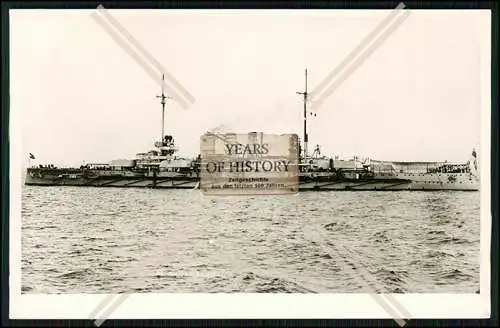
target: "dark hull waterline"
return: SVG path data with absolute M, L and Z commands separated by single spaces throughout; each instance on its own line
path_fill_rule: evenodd
M 446 190 L 479 191 L 479 183 L 458 183 L 427 181 L 414 181 L 406 179 L 385 179 L 321 181 L 310 179 L 299 179 L 299 191 L 390 191 L 415 190 Z M 143 177 L 139 178 L 129 177 L 105 177 L 89 179 L 90 178 L 44 178 L 32 177 L 28 175 L 26 178 L 25 185 L 32 186 L 70 186 L 93 187 L 124 188 L 141 188 L 164 189 L 200 189 L 199 179 L 195 177 L 187 178 L 161 178 Z

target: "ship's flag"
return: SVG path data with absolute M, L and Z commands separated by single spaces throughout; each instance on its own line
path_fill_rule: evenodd
M 31 153 L 29 153 L 30 160 L 31 159 L 35 159 L 35 156 Z

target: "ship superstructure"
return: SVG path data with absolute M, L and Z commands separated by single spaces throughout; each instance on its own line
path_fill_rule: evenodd
M 361 159 L 356 156 L 349 160 L 332 157 L 321 156 L 320 145 L 316 145 L 312 154 L 308 154 L 307 106 L 308 102 L 307 81 L 308 73 L 305 69 L 305 88 L 303 92 L 296 92 L 303 96 L 303 147 L 300 153 L 300 190 L 468 190 L 475 191 L 479 190 L 479 175 L 477 153 L 473 149 L 471 158 L 467 162 L 461 163 L 433 162 L 405 162 L 373 160 L 369 158 Z

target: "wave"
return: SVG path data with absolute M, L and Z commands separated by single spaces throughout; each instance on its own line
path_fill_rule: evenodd
M 454 257 L 455 255 L 442 251 L 434 250 L 429 250 L 424 256 L 427 258 L 441 258 L 450 257 Z
M 447 237 L 443 239 L 438 241 L 438 244 L 464 244 L 473 243 L 476 241 L 472 241 L 462 238 L 451 237 Z
M 387 231 L 383 230 L 384 231 L 379 231 L 373 234 L 372 238 L 373 238 L 375 242 L 382 243 L 386 243 L 390 242 L 391 238 L 387 235 Z
M 439 276 L 439 278 L 447 280 L 460 281 L 466 281 L 470 280 L 474 278 L 473 276 L 462 271 L 458 269 L 451 269 L 453 270 L 448 270 L 444 272 L 442 272 Z
M 88 268 L 82 270 L 72 271 L 59 275 L 58 278 L 71 279 L 78 279 L 88 275 L 92 273 L 92 270 Z
M 372 273 L 375 277 L 379 279 L 379 282 L 384 286 L 378 288 L 378 292 L 402 293 L 406 292 L 404 286 L 406 285 L 408 277 L 408 271 L 404 270 L 398 270 L 380 269 L 373 272 Z
M 33 289 L 31 286 L 27 286 L 25 285 L 21 287 L 21 292 L 24 293 L 32 291 Z
M 317 293 L 317 292 L 298 283 L 283 278 L 258 274 L 250 271 L 239 274 L 234 274 L 230 277 L 224 276 L 220 276 L 212 277 L 209 282 L 216 287 L 213 292 L 218 292 L 217 287 L 230 292 L 261 293 Z
M 359 229 L 356 228 L 347 223 L 343 222 L 334 222 L 326 224 L 323 227 L 325 230 L 334 232 L 341 231 L 344 233 L 347 232 L 351 232 L 359 230 Z

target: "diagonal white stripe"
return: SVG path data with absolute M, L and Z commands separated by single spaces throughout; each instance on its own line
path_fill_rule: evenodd
M 313 98 L 311 104 L 312 108 L 317 110 L 330 95 L 339 87 L 343 84 L 348 77 L 368 59 L 371 54 L 381 46 L 388 38 L 407 18 L 410 14 L 410 12 L 406 11 L 386 30 L 381 35 L 370 47 L 355 60 L 353 61 L 351 66 L 345 71 L 341 75 L 338 80 L 333 83 L 328 89 L 315 99 Z
M 108 319 L 112 312 L 113 313 L 129 296 L 129 294 L 120 294 L 114 301 L 102 314 L 99 319 L 95 320 L 94 323 L 98 328 L 104 321 Z
M 128 32 L 102 5 L 98 5 L 98 10 L 108 21 L 112 25 L 120 32 L 122 36 L 130 42 L 136 49 L 139 52 L 159 71 L 163 73 L 167 79 L 185 98 L 190 104 L 194 103 L 195 99 L 158 61 Z
M 353 51 L 316 87 L 312 90 L 311 94 L 317 94 L 321 92 L 335 77 L 342 69 L 349 65 L 349 64 L 366 46 L 368 44 L 390 23 L 398 12 L 398 10 L 405 8 L 405 4 L 401 2 L 386 18 L 377 25 L 375 29 L 373 29 Z
M 107 19 L 102 18 L 98 13 L 92 13 L 91 16 L 110 36 L 116 43 L 140 65 L 153 80 L 161 86 L 163 86 L 162 75 L 166 75 L 169 79 L 170 84 L 172 84 L 177 88 L 178 92 L 169 85 L 165 87 L 168 93 L 172 95 L 175 101 L 185 109 L 186 109 L 195 102 L 193 96 L 188 93 L 170 73 L 164 71 L 164 69 L 153 56 L 142 47 L 123 27 L 100 5 L 99 10 Z M 148 64 L 144 58 L 144 57 L 150 62 Z M 182 96 L 179 92 L 184 93 Z M 151 66 L 155 68 L 154 70 Z
M 108 295 L 96 306 L 88 316 L 89 319 L 93 319 L 96 318 L 99 313 L 109 305 L 112 304 L 117 295 L 111 294 L 112 295 Z
M 359 284 L 369 289 L 370 293 L 369 295 L 402 327 L 406 325 L 406 321 L 400 318 L 401 314 L 397 313 L 380 294 L 377 294 L 376 290 L 373 286 L 373 284 L 367 281 L 365 276 L 358 271 L 363 268 L 357 265 L 358 272 L 355 271 L 347 262 L 344 257 L 340 255 L 340 253 L 333 244 L 330 244 L 336 254 L 336 258 L 340 259 L 339 263 L 343 266 L 344 270 L 348 271 L 352 273 L 351 277 L 357 280 Z M 345 251 L 344 254 L 350 254 L 345 247 L 343 247 Z M 325 246 L 324 246 L 326 252 L 329 253 Z

